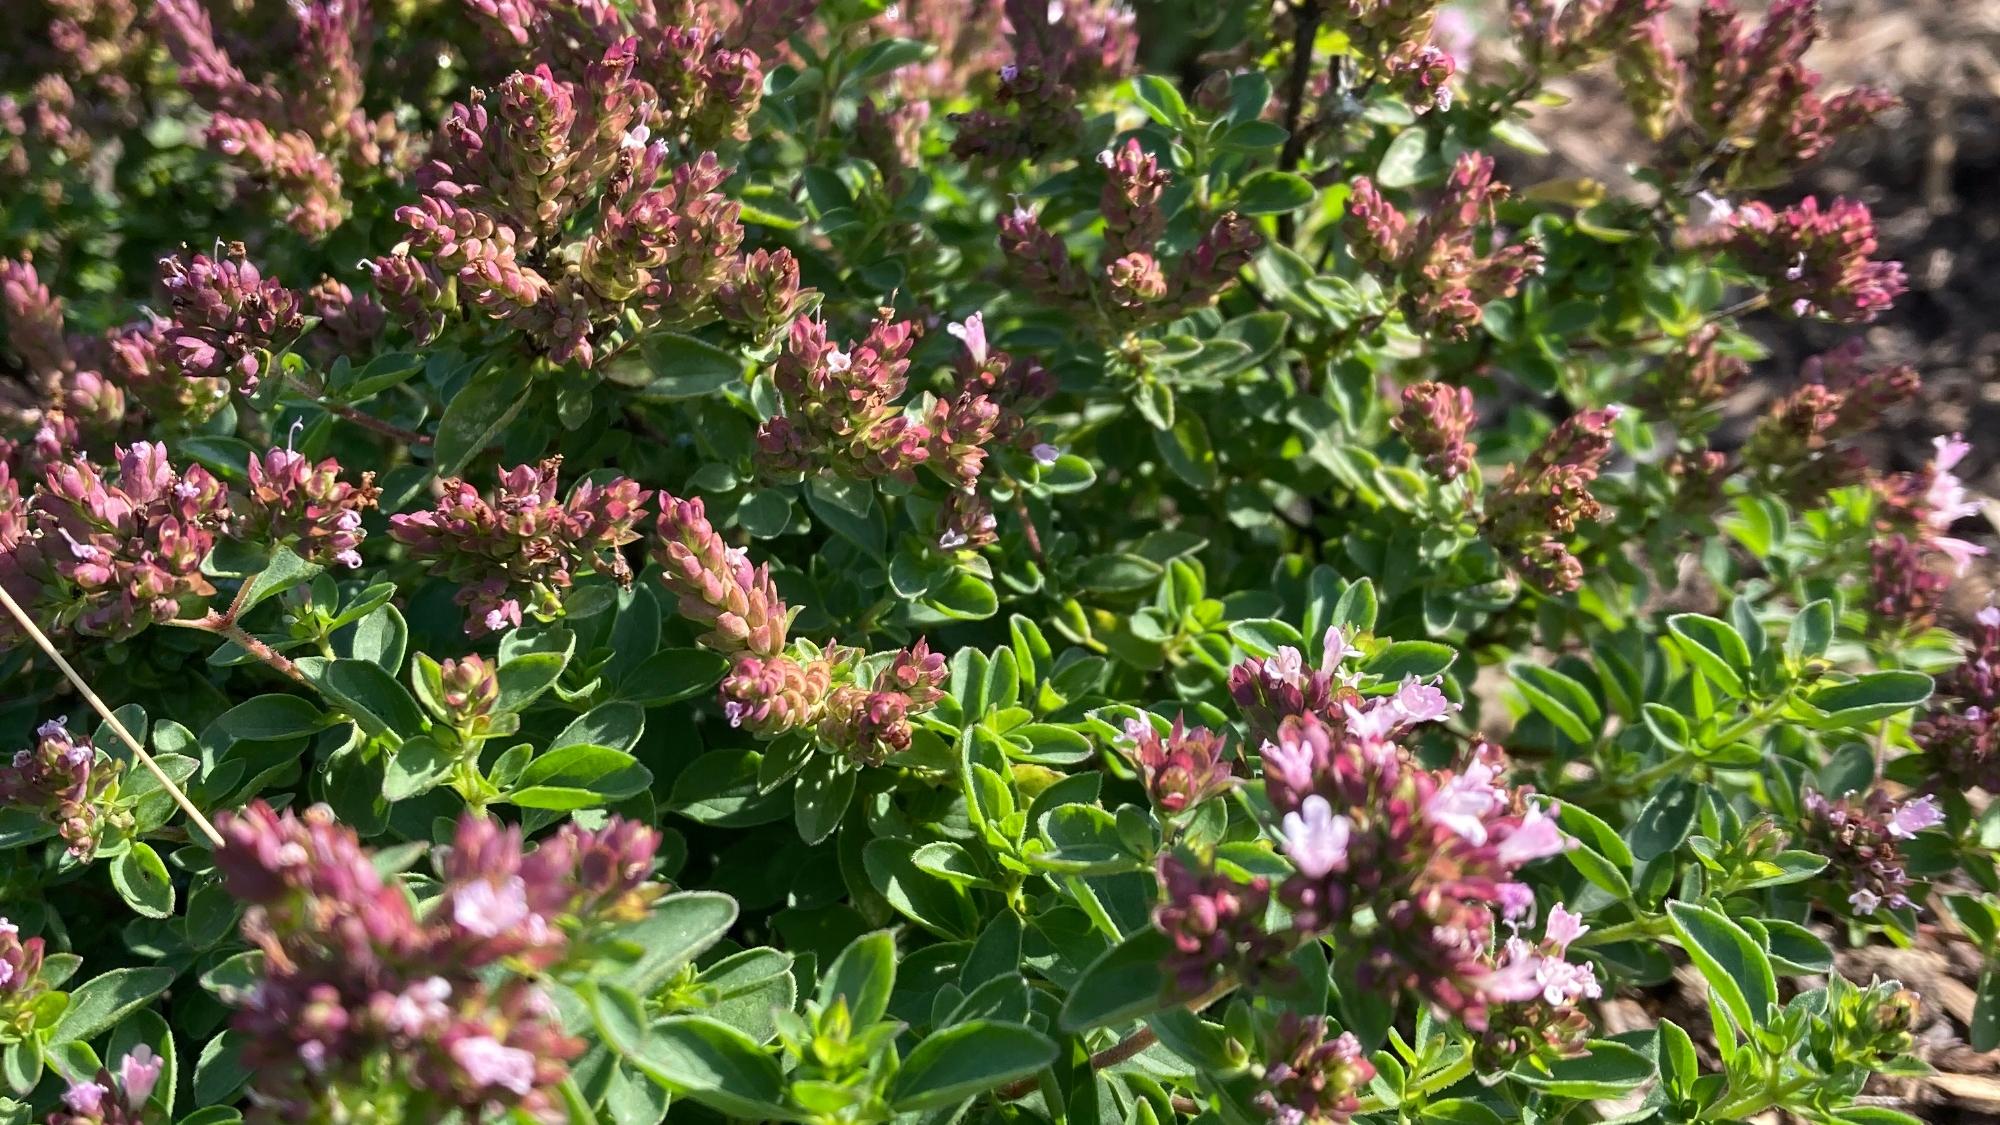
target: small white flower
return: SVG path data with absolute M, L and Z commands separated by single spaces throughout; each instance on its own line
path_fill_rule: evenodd
M 1317 879 L 1345 863 L 1352 825 L 1347 816 L 1334 814 L 1325 798 L 1313 794 L 1305 798 L 1299 811 L 1286 814 L 1282 823 L 1283 849 L 1300 872 L 1309 878 Z
M 834 372 L 845 372 L 851 369 L 853 360 L 849 353 L 834 349 L 827 354 L 825 362 L 827 369 Z
M 1036 444 L 1031 451 L 1031 455 L 1036 462 L 1044 467 L 1051 466 L 1057 462 L 1063 453 L 1059 447 L 1046 442 Z
M 1863 915 L 1871 915 L 1876 912 L 1881 902 L 1880 896 L 1864 887 L 1854 891 L 1847 900 L 1854 908 L 1857 913 Z

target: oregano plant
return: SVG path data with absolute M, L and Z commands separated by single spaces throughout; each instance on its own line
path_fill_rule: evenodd
M 1861 439 L 1922 385 L 1853 336 L 1903 295 L 1865 204 L 1790 191 L 1792 176 L 1896 107 L 1883 91 L 1834 88 L 1804 61 L 1822 31 L 1817 1 L 1656 0 L 1134 0 L 26 0 L 0 68 L 0 1064 L 0 1125 L 787 1122 L 1342 1123 L 1912 1121 L 1870 1082 L 1926 1072 L 1912 1048 L 1929 997 L 1852 971 L 1852 951 L 1956 931 L 1985 957 L 1967 1038 L 2000 1046 L 2000 607 L 1960 612 L 1947 596 L 1991 543 L 1953 433 L 1915 470 L 1871 464 Z M 1623 101 L 1634 175 L 1612 187 L 1529 164 L 1560 88 Z M 1781 321 L 1847 339 L 1793 370 L 1770 360 L 1755 329 Z M 1760 415 L 1731 414 L 1749 379 L 1775 388 Z

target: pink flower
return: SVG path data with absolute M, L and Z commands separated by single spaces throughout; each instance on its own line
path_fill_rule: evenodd
M 1532 888 L 1525 884 L 1516 882 L 1508 882 L 1500 885 L 1497 890 L 1497 895 L 1502 911 L 1503 917 L 1510 921 L 1518 921 L 1527 917 L 1533 912 L 1536 902 Z
M 165 1061 L 156 1055 L 148 1045 L 140 1044 L 132 1049 L 122 1060 L 119 1071 L 119 1080 L 124 1089 L 129 1107 L 136 1110 L 145 1104 L 160 1077 Z
M 1034 460 L 1040 465 L 1045 467 L 1054 465 L 1062 454 L 1062 449 L 1050 443 L 1038 443 L 1032 447 L 1031 454 Z
M 1490 766 L 1476 762 L 1438 788 L 1423 808 L 1423 816 L 1475 845 L 1484 845 L 1487 839 L 1486 820 L 1503 807 L 1507 799 L 1505 791 L 1493 784 L 1494 772 Z
M 1847 900 L 1854 908 L 1857 914 L 1864 915 L 1872 915 L 1879 908 L 1881 901 L 1880 895 L 1866 888 L 1859 888 L 1852 892 Z
M 1344 662 L 1353 652 L 1349 645 L 1349 634 L 1343 626 L 1331 625 L 1325 632 L 1322 644 L 1322 657 L 1320 668 L 1324 671 L 1334 669 Z
M 1293 646 L 1280 646 L 1265 667 L 1265 674 L 1272 686 L 1298 686 L 1304 678 L 1304 664 L 1301 652 Z
M 1545 939 L 1554 944 L 1559 951 L 1564 950 L 1576 939 L 1589 931 L 1590 927 L 1582 922 L 1582 915 L 1570 912 L 1563 904 L 1557 903 L 1551 909 L 1545 930 Z
M 526 1095 L 534 1084 L 535 1058 L 525 1050 L 506 1046 L 490 1036 L 478 1036 L 456 1041 L 450 1048 L 451 1057 L 465 1070 L 468 1077 L 479 1087 L 496 1086 L 518 1095 Z
M 1519 865 L 1538 859 L 1561 854 L 1569 845 L 1567 838 L 1560 832 L 1553 817 L 1544 813 L 1540 807 L 1534 807 L 1524 816 L 1520 825 L 1499 844 L 1498 855 L 1502 864 Z
M 1390 701 L 1390 705 L 1408 722 L 1428 722 L 1442 719 L 1457 708 L 1437 686 L 1422 683 L 1413 676 L 1406 678 Z
M 983 313 L 972 313 L 964 322 L 947 324 L 947 333 L 963 342 L 974 364 L 983 367 L 988 359 L 988 344 L 983 322 Z
M 62 1096 L 62 1100 L 65 1106 L 71 1113 L 84 1116 L 96 1115 L 100 1112 L 103 1099 L 108 1092 L 105 1086 L 91 1081 L 79 1081 L 71 1084 Z
M 527 920 L 531 912 L 526 897 L 525 883 L 520 876 L 514 875 L 497 884 L 490 880 L 476 880 L 460 886 L 453 895 L 453 921 L 461 928 L 479 937 L 492 937 L 510 931 Z
M 1306 797 L 1299 811 L 1286 814 L 1282 822 L 1285 853 L 1305 877 L 1316 879 L 1345 864 L 1352 823 L 1346 816 L 1335 814 L 1324 797 L 1314 795 Z
M 1934 796 L 1927 794 L 1916 799 L 1902 803 L 1892 814 L 1886 822 L 1886 829 L 1891 836 L 1902 839 L 1911 839 L 1919 832 L 1942 823 L 1945 817 Z

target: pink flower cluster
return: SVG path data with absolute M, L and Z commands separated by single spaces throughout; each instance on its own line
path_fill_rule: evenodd
M 559 77 L 589 81 L 594 63 L 629 40 L 636 43 L 632 74 L 648 110 L 646 124 L 696 150 L 749 139 L 748 121 L 760 104 L 767 63 L 776 59 L 786 39 L 803 25 L 817 6 L 816 0 L 751 0 L 745 3 L 692 3 L 682 0 L 552 2 L 548 0 L 466 0 L 465 8 L 483 23 L 495 44 L 513 56 L 518 66 L 552 62 Z
M 649 87 L 634 77 L 639 40 L 628 38 L 611 45 L 576 83 L 560 79 L 545 65 L 511 75 L 496 90 L 452 107 L 418 176 L 424 196 L 396 213 L 410 234 L 405 244 L 369 264 L 385 301 L 423 342 L 437 335 L 449 314 L 465 303 L 516 329 L 553 360 L 591 366 L 605 334 L 629 312 L 654 325 L 687 326 L 713 319 L 716 289 L 728 278 L 741 236 L 740 206 L 717 192 L 728 173 L 710 152 L 667 171 L 668 142 L 648 140 Z M 571 220 L 589 216 L 593 226 L 571 232 Z
M 105 469 L 83 458 L 51 467 L 23 509 L 8 475 L 0 471 L 0 580 L 45 629 L 124 639 L 155 623 L 179 616 L 183 601 L 214 592 L 199 567 L 228 517 L 228 497 L 221 483 L 198 465 L 179 472 L 168 462 L 163 445 L 142 442 L 116 450 L 116 483 L 108 481 Z M 10 621 L 0 625 L 0 645 L 19 643 L 19 629 Z
M 1223 871 L 1197 870 L 1173 852 L 1165 851 L 1158 856 L 1156 871 L 1164 900 L 1153 911 L 1152 924 L 1170 940 L 1173 949 L 1164 962 L 1170 987 L 1179 998 L 1193 999 L 1225 979 L 1252 985 L 1265 978 L 1283 975 L 1278 960 L 1289 947 L 1286 940 L 1267 931 L 1265 917 L 1271 898 L 1270 879 L 1260 875 L 1241 882 Z
M 922 637 L 912 647 L 898 651 L 870 683 L 846 683 L 832 689 L 818 722 L 818 734 L 823 742 L 861 764 L 880 765 L 889 755 L 909 748 L 913 733 L 909 717 L 931 709 L 943 697 L 948 671 L 943 655 L 932 652 Z
M 1542 255 L 1533 240 L 1506 244 L 1495 230 L 1497 205 L 1509 195 L 1507 187 L 1495 181 L 1492 157 L 1471 151 L 1459 157 L 1442 195 L 1429 214 L 1414 223 L 1390 204 L 1367 176 L 1355 180 L 1344 228 L 1352 255 L 1396 292 L 1404 317 L 1415 330 L 1449 339 L 1464 339 L 1481 320 L 1483 304 L 1513 295 L 1527 276 L 1541 269 Z
M 706 517 L 704 502 L 699 498 L 684 500 L 663 492 L 660 496 L 660 514 L 650 552 L 661 567 L 661 578 L 682 616 L 709 629 L 699 640 L 706 647 L 727 657 L 753 656 L 768 660 L 782 659 L 788 627 L 796 612 L 786 605 L 770 576 L 768 564 L 753 567 L 744 549 L 728 546 Z
M 1923 796 L 1899 802 L 1878 788 L 1863 798 L 1853 793 L 1834 801 L 1810 789 L 1804 794 L 1805 842 L 1809 849 L 1830 859 L 1827 878 L 1840 880 L 1850 892 L 1844 901 L 1857 918 L 1874 915 L 1880 908 L 1901 909 L 1913 905 L 1905 892 L 1910 885 L 1897 844 L 1943 822 L 1943 814 L 1932 796 Z
M 1670 44 L 1663 16 L 1647 12 L 1643 26 L 1623 29 L 1612 45 L 1622 45 L 1619 74 L 1627 99 L 1655 137 L 1679 127 L 1679 162 L 1692 181 L 1731 191 L 1766 187 L 1782 182 L 1794 169 L 1822 154 L 1838 137 L 1866 126 L 1898 103 L 1879 89 L 1857 88 L 1824 97 L 1820 92 L 1821 76 L 1803 64 L 1803 58 L 1820 34 L 1820 0 L 1775 0 L 1756 29 L 1746 27 L 1732 0 L 1705 0 L 1699 12 L 1693 51 L 1683 60 Z
M 306 328 L 300 297 L 249 262 L 242 244 L 232 244 L 225 254 L 164 258 L 160 264 L 160 280 L 169 298 L 172 324 L 167 328 L 165 357 L 171 369 L 190 379 L 224 379 L 244 395 L 254 392 L 272 353 L 292 344 Z
M 1816 198 L 1808 197 L 1796 205 L 1779 212 L 1760 202 L 1746 203 L 1713 229 L 1689 233 L 1691 244 L 1718 249 L 1730 255 L 1740 267 L 1768 287 L 1771 306 L 1800 318 L 1822 318 L 1845 324 L 1868 323 L 1889 307 L 1907 286 L 1901 263 L 1874 259 L 1878 247 L 1873 219 L 1865 204 L 1841 198 L 1823 207 Z
M 17 926 L 0 916 L 0 1026 L 17 1038 L 33 1032 L 36 1020 L 35 1001 L 49 989 L 40 976 L 45 950 L 44 939 L 37 937 L 21 940 Z
M 81 447 L 115 436 L 126 421 L 127 403 L 119 380 L 101 373 L 102 343 L 66 334 L 64 305 L 41 279 L 30 259 L 0 259 L 0 354 L 11 353 L 20 377 L 0 382 L 0 459 L 33 476 Z
M 302 235 L 321 240 L 346 219 L 350 211 L 343 180 L 381 174 L 399 175 L 409 156 L 409 144 L 391 113 L 370 119 L 362 108 L 364 77 L 373 36 L 368 5 L 347 0 L 301 0 L 288 6 L 256 33 L 218 37 L 208 5 L 199 0 L 159 0 L 153 21 L 179 69 L 180 86 L 211 116 L 204 136 L 209 147 L 239 167 L 250 184 L 286 207 L 285 221 Z
M 801 285 L 798 262 L 788 249 L 772 251 L 758 249 L 735 260 L 715 293 L 718 310 L 724 318 L 748 331 L 758 347 L 771 346 L 819 297 L 818 291 Z
M 1345 721 L 1346 708 L 1366 706 L 1356 687 L 1361 675 L 1345 665 L 1354 654 L 1346 630 L 1330 626 L 1323 636 L 1319 665 L 1310 665 L 1298 648 L 1281 645 L 1270 659 L 1249 658 L 1233 667 L 1227 681 L 1228 690 L 1255 738 L 1273 738 L 1285 719 L 1310 713 L 1329 723 Z M 1433 718 L 1442 716 L 1447 705 L 1435 687 L 1411 681 L 1390 704 L 1408 710 L 1410 719 L 1421 713 Z
M 374 473 L 363 472 L 358 483 L 340 480 L 342 469 L 337 458 L 326 458 L 316 464 L 290 449 L 272 448 L 261 456 L 249 459 L 247 489 L 237 500 L 235 535 L 253 542 L 286 544 L 308 562 L 352 568 L 360 566 L 359 546 L 367 534 L 361 527 L 363 512 L 376 506 L 380 490 L 373 485 Z
M 898 401 L 907 385 L 908 354 L 917 330 L 913 322 L 878 319 L 864 339 L 843 350 L 829 340 L 824 322 L 804 317 L 794 320 L 786 349 L 777 360 L 774 377 L 782 411 L 765 422 L 757 434 L 760 460 L 768 472 L 787 475 L 827 471 L 862 480 L 886 477 L 913 482 L 917 466 L 926 466 L 952 490 L 939 518 L 938 545 L 943 550 L 977 549 L 996 540 L 991 505 L 978 488 L 991 446 L 1023 439 L 1027 430 L 1025 412 L 1053 392 L 1052 382 L 1040 366 L 989 347 L 981 313 L 946 328 L 965 345 L 958 361 L 958 388 L 950 398 L 937 398 L 920 421 Z
M 1541 942 L 1532 944 L 1517 933 L 1505 940 L 1496 958 L 1494 992 L 1508 997 L 1489 1010 L 1487 1026 L 1477 1047 L 1483 1066 L 1496 1070 L 1509 1069 L 1526 1057 L 1572 1057 L 1583 1053 L 1592 1027 L 1580 1004 L 1603 996 L 1593 965 L 1566 960 L 1569 945 L 1591 928 L 1559 902 L 1550 909 Z
M 887 476 L 912 481 L 915 467 L 927 460 L 931 435 L 923 424 L 907 416 L 897 402 L 906 387 L 910 351 L 917 327 L 908 321 L 876 320 L 865 339 L 843 350 L 829 340 L 825 323 L 809 316 L 793 320 L 787 345 L 775 364 L 774 379 L 782 412 L 765 422 L 757 434 L 760 461 L 770 472 L 801 473 L 822 469 L 863 480 Z
M 1864 343 L 1858 337 L 1823 355 L 1808 360 L 1801 371 L 1806 381 L 1793 393 L 1777 401 L 1755 425 L 1742 451 L 1743 463 L 1781 496 L 1795 502 L 1808 502 L 1835 488 L 1860 481 L 1867 473 L 1866 461 L 1858 452 L 1840 444 L 1842 440 L 1871 428 L 1885 411 L 1912 400 L 1921 386 L 1917 370 L 1904 364 L 1873 369 L 1862 362 Z
M 661 886 L 648 880 L 659 838 L 650 828 L 615 818 L 599 831 L 569 826 L 525 854 L 520 831 L 469 814 L 462 820 L 441 871 L 443 890 L 435 906 L 420 918 L 403 888 L 382 877 L 352 831 L 337 824 L 325 807 L 277 814 L 260 801 L 241 813 L 217 817 L 224 840 L 215 857 L 230 892 L 246 903 L 243 936 L 265 954 L 262 978 L 238 1003 L 235 1026 L 243 1035 L 260 1113 L 270 1122 L 309 1116 L 318 1100 L 387 1075 L 411 1091 L 410 1112 L 439 1117 L 454 1109 L 473 1116 L 495 1107 L 545 1119 L 560 1117 L 557 1089 L 584 1043 L 564 1033 L 551 999 L 532 975 L 565 965 L 591 927 L 641 918 Z
M 1066 0 L 1054 4 L 1038 0 L 1002 0 L 1006 34 L 1014 52 L 1011 60 L 1001 67 L 990 107 L 950 116 L 958 133 L 951 150 L 959 159 L 1005 164 L 1072 147 L 1082 132 L 1083 119 L 1078 107 L 1083 92 L 1131 73 L 1138 40 L 1132 12 L 1114 0 Z
M 1376 1077 L 1376 1070 L 1353 1034 L 1347 1032 L 1329 1039 L 1325 1016 L 1302 1017 L 1289 1012 L 1282 1016 L 1262 1049 L 1263 1067 L 1252 1102 L 1278 1125 L 1337 1125 L 1350 1119 L 1359 1110 L 1359 1094 Z
M 1038 215 L 1019 205 L 999 218 L 1000 244 L 1014 271 L 1040 302 L 1117 335 L 1170 321 L 1213 303 L 1235 280 L 1264 240 L 1252 221 L 1230 210 L 1214 218 L 1192 248 L 1177 260 L 1168 260 L 1159 242 L 1167 220 L 1160 201 L 1173 176 L 1134 137 L 1118 148 L 1100 153 L 1097 163 L 1106 170 L 1098 208 L 1104 224 L 1104 244 L 1094 271 L 1074 261 L 1064 240 L 1044 225 Z
M 1881 623 L 1903 630 L 1922 630 L 1935 622 L 1937 612 L 1950 585 L 1949 576 L 1929 564 L 1928 553 L 1920 542 L 1902 534 L 1893 534 L 1872 540 L 1869 545 L 1869 608 Z
M 1363 908 L 1373 911 L 1376 928 L 1348 939 L 1362 944 L 1362 986 L 1419 990 L 1433 1005 L 1477 1030 L 1485 1028 L 1489 1005 L 1523 999 L 1518 969 L 1505 972 L 1490 956 L 1494 909 L 1520 900 L 1517 872 L 1526 863 L 1561 853 L 1568 845 L 1550 812 L 1527 803 L 1527 791 L 1500 785 L 1496 754 L 1478 755 L 1457 770 L 1427 770 L 1391 739 L 1410 723 L 1396 705 L 1385 701 L 1364 712 L 1348 707 L 1344 724 L 1328 725 L 1312 714 L 1289 719 L 1262 749 L 1266 792 L 1281 825 L 1282 848 L 1297 871 L 1278 890 L 1300 932 L 1317 933 L 1344 927 Z
M 478 733 L 491 715 L 500 693 L 496 665 L 477 654 L 469 654 L 461 659 L 447 659 L 439 663 L 439 701 L 444 711 L 442 717 L 448 725 L 461 732 Z
M 1479 418 L 1471 389 L 1427 381 L 1405 388 L 1402 394 L 1402 406 L 1392 425 L 1414 452 L 1423 458 L 1426 468 L 1441 481 L 1450 482 L 1472 469 L 1477 446 L 1468 436 Z
M 1899 473 L 1875 482 L 1877 494 L 1893 525 L 1910 529 L 1924 546 L 1948 558 L 1956 575 L 1963 577 L 1975 559 L 1988 554 L 1985 547 L 1947 534 L 1959 521 L 1978 516 L 1985 506 L 1971 495 L 1954 470 L 1973 449 L 1959 434 L 1934 437 L 1935 456 L 1923 470 L 1912 473 Z
M 1409 106 L 1418 113 L 1450 107 L 1452 99 L 1448 84 L 1459 66 L 1454 53 L 1436 43 L 1441 4 L 1438 0 L 1349 0 L 1333 9 L 1350 41 L 1352 59 L 1364 68 L 1365 81 L 1379 82 L 1399 92 Z
M 455 601 L 467 609 L 465 632 L 475 638 L 522 624 L 524 612 L 550 618 L 560 614 L 562 594 L 580 573 L 602 573 L 629 583 L 631 570 L 618 549 L 640 537 L 634 528 L 651 493 L 625 477 L 602 484 L 586 480 L 564 500 L 558 498 L 559 456 L 534 465 L 521 465 L 500 474 L 500 487 L 490 501 L 462 479 L 449 480 L 432 511 L 392 515 L 390 535 L 417 559 L 430 563 L 430 572 L 461 585 Z
M 72 1080 L 60 1098 L 61 1108 L 45 1118 L 47 1125 L 145 1125 L 147 1105 L 164 1069 L 165 1061 L 147 1045 L 140 1044 L 129 1051 L 121 1060 L 117 1072 L 100 1067 L 93 1078 Z
M 1626 47 L 1669 8 L 1671 0 L 1571 0 L 1567 4 L 1552 0 L 1508 0 L 1509 18 L 1523 62 L 1539 76 L 1549 78 L 1574 73 Z
M 1189 727 L 1179 715 L 1165 736 L 1146 718 L 1127 721 L 1125 733 L 1129 747 L 1120 748 L 1139 770 L 1153 806 L 1168 817 L 1183 813 L 1212 798 L 1227 792 L 1235 783 L 1232 762 L 1224 756 L 1226 745 L 1223 735 L 1203 727 Z
M 1940 679 L 1940 694 L 1954 701 L 1929 712 L 1912 727 L 1912 735 L 1925 754 L 1939 785 L 1962 790 L 1976 788 L 2000 793 L 2000 607 L 1988 606 L 1975 615 L 1970 651 L 1962 664 Z
M 1721 329 L 1711 325 L 1692 334 L 1666 355 L 1660 371 L 1638 403 L 1642 409 L 1660 414 L 1673 423 L 1683 437 L 1695 438 L 1713 426 L 1722 402 L 1743 382 L 1749 367 L 1742 359 L 1724 354 L 1717 346 Z
M 1582 522 L 1601 519 L 1603 509 L 1590 491 L 1612 449 L 1612 425 L 1619 413 L 1617 407 L 1582 412 L 1562 421 L 1527 460 L 1512 467 L 1487 498 L 1482 533 L 1527 582 L 1546 593 L 1557 595 L 1575 590 L 1583 576 L 1582 563 L 1571 553 L 1568 541 Z
M 98 762 L 95 748 L 87 741 L 78 741 L 68 732 L 63 717 L 39 725 L 34 746 L 17 751 L 5 765 L 0 765 L 0 806 L 34 813 L 56 828 L 72 856 L 86 861 L 96 853 L 104 827 L 113 814 L 110 805 L 121 769 L 116 761 Z

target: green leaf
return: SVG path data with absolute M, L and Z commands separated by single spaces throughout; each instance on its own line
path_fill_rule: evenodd
M 1132 554 L 1113 554 L 1094 557 L 1086 561 L 1077 572 L 1077 584 L 1087 591 L 1111 593 L 1152 589 L 1164 572 L 1164 568 L 1151 560 Z
M 727 895 L 710 891 L 685 891 L 662 897 L 645 919 L 615 930 L 606 940 L 615 949 L 632 954 L 630 961 L 602 977 L 610 982 L 646 996 L 654 992 L 682 968 L 721 939 L 738 917 L 737 903 Z
M 837 998 L 844 998 L 855 1027 L 865 1027 L 880 1020 L 886 1011 L 896 976 L 896 951 L 893 936 L 885 930 L 863 935 L 849 944 L 828 968 L 820 983 L 816 999 L 823 1008 L 831 1006 Z
M 1061 1009 L 1059 1021 L 1063 1030 L 1074 1033 L 1105 1025 L 1139 1018 L 1165 1007 L 1167 981 L 1159 966 L 1172 948 L 1166 936 L 1150 926 L 1132 933 L 1093 961 L 1077 979 Z
M 325 665 L 317 680 L 317 685 L 328 698 L 340 705 L 363 731 L 373 736 L 392 735 L 399 739 L 413 737 L 424 729 L 425 723 L 416 701 L 404 687 L 378 665 L 364 660 L 335 660 Z
M 1689 834 L 1700 802 L 1701 788 L 1685 777 L 1671 779 L 1652 795 L 1642 808 L 1630 831 L 1631 850 L 1636 860 L 1644 861 L 1676 850 Z
M 1266 169 L 1252 175 L 1241 184 L 1237 192 L 1236 209 L 1246 215 L 1274 214 L 1292 211 L 1313 201 L 1318 194 L 1309 182 L 1297 174 Z
M 415 797 L 433 789 L 443 780 L 453 761 L 431 737 L 418 737 L 407 740 L 387 755 L 381 792 L 384 800 L 392 803 Z
M 1968 1042 L 1975 1051 L 1990 1051 L 2000 1046 L 2000 969 L 1989 966 L 1979 976 L 1975 1005 L 1969 1027 Z
M 1449 646 L 1433 641 L 1394 641 L 1370 657 L 1361 665 L 1361 671 L 1387 682 L 1398 682 L 1407 677 L 1426 679 L 1443 674 L 1455 660 L 1457 652 Z
M 669 1017 L 649 1025 L 643 1004 L 629 992 L 611 985 L 587 982 L 580 988 L 605 1043 L 630 1065 L 675 1095 L 687 1096 L 731 1116 L 760 1120 L 793 1120 L 797 1117 L 784 1107 L 783 1073 L 772 1056 L 746 1034 L 718 1021 L 696 1016 Z
M 1668 618 L 1667 627 L 1688 660 L 1713 682 L 1731 695 L 1740 698 L 1745 695 L 1745 679 L 1751 667 L 1751 659 L 1746 642 L 1733 626 L 1716 618 L 1694 613 L 1681 613 Z
M 476 454 L 498 442 L 502 433 L 532 397 L 533 367 L 525 358 L 501 359 L 480 372 L 446 404 L 434 438 L 435 471 L 441 478 L 458 476 Z
M 1588 688 L 1577 680 L 1552 668 L 1526 661 L 1516 661 L 1509 666 L 1517 687 L 1535 711 L 1545 717 L 1567 737 L 1580 744 L 1593 743 L 1604 719 L 1601 708 Z
M 311 580 L 324 569 L 320 566 L 303 560 L 288 548 L 280 544 L 273 550 L 269 563 L 251 580 L 234 601 L 235 613 L 239 616 L 270 597 L 282 593 Z
M 146 1005 L 170 986 L 178 975 L 175 969 L 163 967 L 132 967 L 113 970 L 92 979 L 71 993 L 68 1006 L 48 1034 L 47 1044 L 51 1047 L 75 1041 L 87 1041 L 118 1024 L 126 1015 Z
M 1428 130 L 1413 127 L 1398 133 L 1387 148 L 1377 168 L 1374 180 L 1378 186 L 1387 189 L 1398 189 L 1412 186 L 1420 182 L 1429 174 Z
M 619 695 L 623 700 L 650 708 L 664 705 L 704 693 L 715 687 L 729 667 L 729 661 L 720 655 L 700 648 L 666 648 L 655 652 L 625 675 L 619 684 Z
M 696 338 L 671 332 L 657 331 L 642 338 L 640 349 L 652 377 L 638 392 L 641 397 L 659 400 L 692 399 L 743 384 L 745 365 L 741 356 Z
M 1775 976 L 1771 963 L 1762 948 L 1743 928 L 1714 910 L 1679 901 L 1667 903 L 1668 918 L 1685 949 L 1739 1029 L 1747 1033 L 1761 1026 L 1777 997 Z
M 1654 1063 L 1638 1051 L 1621 1043 L 1597 1039 L 1587 1044 L 1587 1053 L 1578 1057 L 1554 1060 L 1543 1067 L 1531 1064 L 1520 1066 L 1509 1072 L 1509 1077 L 1526 1085 L 1558 1097 L 1580 1100 L 1610 1099 L 1619 1097 L 1654 1077 L 1656 1070 Z
M 536 758 L 525 768 L 507 800 L 519 806 L 553 809 L 566 809 L 613 803 L 649 789 L 653 774 L 628 753 L 601 745 L 582 744 L 561 747 Z M 589 805 L 570 804 L 570 793 L 589 795 Z
M 1838 729 L 1858 727 L 1921 705 L 1930 697 L 1934 687 L 1932 677 L 1911 671 L 1877 671 L 1860 676 L 1851 681 L 1822 687 L 1807 696 L 1805 701 L 1824 715 L 1814 718 L 1811 725 L 1819 729 Z
M 220 733 L 229 741 L 278 741 L 312 734 L 326 726 L 326 716 L 310 702 L 299 696 L 271 694 L 255 697 L 231 709 L 215 720 L 210 730 Z
M 1787 657 L 1796 663 L 1822 656 L 1830 645 L 1835 633 L 1835 614 L 1833 605 L 1828 599 L 1820 598 L 1806 605 L 1793 620 L 1786 639 Z
M 506 657 L 500 663 L 497 674 L 500 690 L 495 705 L 496 712 L 504 714 L 522 711 L 543 694 L 560 678 L 574 648 L 574 636 L 566 628 L 553 635 L 560 649 L 528 652 Z
M 853 797 L 859 775 L 857 770 L 836 768 L 831 755 L 816 754 L 812 763 L 800 774 L 794 787 L 795 820 L 802 839 L 809 844 L 817 844 L 826 839 L 837 828 Z
M 1336 603 L 1329 624 L 1344 626 L 1354 633 L 1372 632 L 1376 623 L 1378 612 L 1377 596 L 1371 579 L 1365 577 L 1347 586 Z
M 1132 80 L 1133 92 L 1150 117 L 1156 122 L 1176 132 L 1185 129 L 1189 123 L 1189 110 L 1179 90 L 1167 79 L 1152 75 L 1140 75 Z
M 920 1041 L 903 1062 L 888 1088 L 888 1099 L 896 1112 L 906 1113 L 949 1106 L 1009 1082 L 1035 1073 L 1056 1059 L 1057 1045 L 1041 1033 L 1017 1024 L 975 1020 L 938 1031 Z
M 126 851 L 118 855 L 110 864 L 110 877 L 115 890 L 135 912 L 150 918 L 165 918 L 173 915 L 175 902 L 175 890 L 164 862 L 150 845 L 142 841 L 132 841 Z

